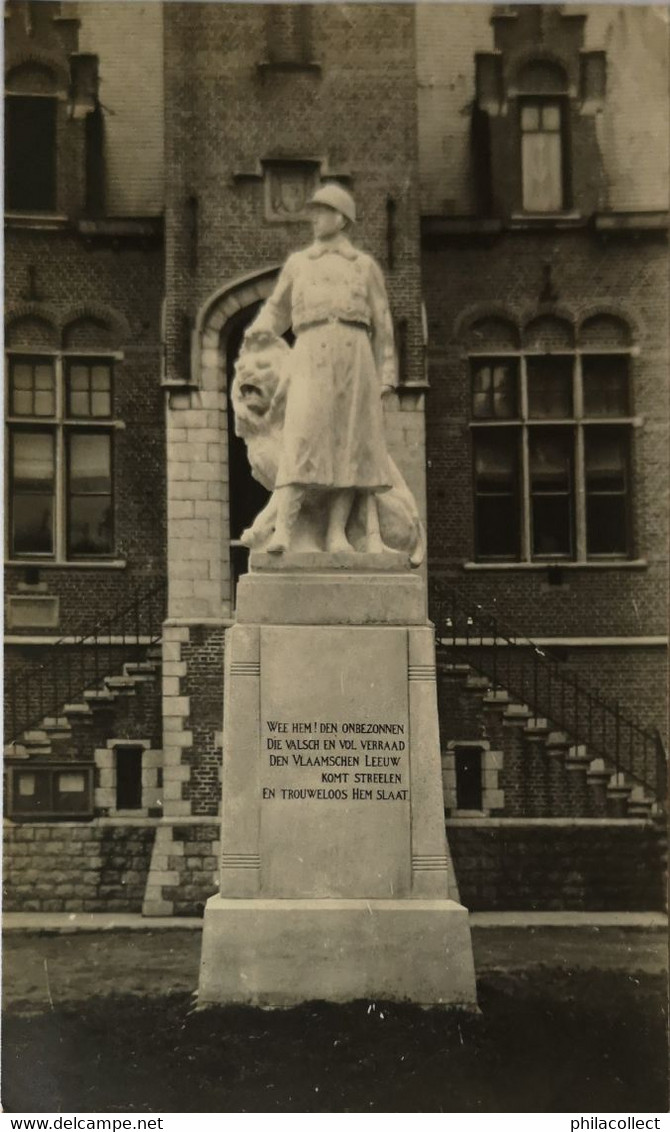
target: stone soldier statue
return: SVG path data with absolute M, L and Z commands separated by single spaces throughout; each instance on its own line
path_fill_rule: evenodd
M 315 242 L 288 257 L 271 295 L 246 333 L 233 390 L 234 410 L 244 408 L 240 391 L 259 390 L 256 378 L 250 376 L 255 351 L 262 369 L 264 352 L 277 353 L 278 338 L 291 326 L 297 342 L 286 355 L 267 418 L 272 420 L 276 406 L 282 402 L 283 424 L 275 467 L 260 475 L 255 471 L 250 442 L 246 439 L 255 475 L 275 491 L 266 517 L 273 527 L 263 549 L 280 555 L 292 546 L 295 523 L 305 503 L 313 507 L 315 497 L 325 522 L 321 549 L 334 553 L 354 550 L 346 530 L 354 513 L 364 514 L 366 552 L 384 550 L 377 503 L 392 487 L 404 494 L 403 505 L 414 512 L 408 520 L 413 529 L 407 549 L 416 551 L 420 525 L 413 500 L 388 454 L 384 432 L 382 395 L 397 385 L 391 317 L 382 272 L 371 256 L 354 247 L 347 235 L 357 216 L 353 198 L 342 186 L 328 182 L 309 201 Z M 260 525 L 254 524 L 247 542 L 258 547 Z M 238 434 L 247 436 L 240 418 L 237 414 Z

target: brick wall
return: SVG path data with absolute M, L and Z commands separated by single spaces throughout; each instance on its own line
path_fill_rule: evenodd
M 471 911 L 637 911 L 664 910 L 664 869 L 665 839 L 654 825 L 642 822 L 564 823 L 531 824 L 522 822 L 477 824 L 448 821 L 447 832 L 462 903 Z
M 202 303 L 228 279 L 276 264 L 310 236 L 308 225 L 264 220 L 264 187 L 260 181 L 234 179 L 237 174 L 253 172 L 263 158 L 274 156 L 323 158 L 332 172 L 350 175 L 360 211 L 357 239 L 384 265 L 386 261 L 386 195 L 397 199 L 396 267 L 388 279 L 392 306 L 408 318 L 408 352 L 414 366 L 421 364 L 418 223 L 415 153 L 414 8 L 404 5 L 316 5 L 313 14 L 313 55 L 321 65 L 321 72 L 260 73 L 257 65 L 266 58 L 265 10 L 262 6 L 173 3 L 165 7 L 166 156 L 171 172 L 166 205 L 168 365 L 175 365 L 181 315 L 194 315 Z M 194 193 L 198 202 L 198 231 L 195 248 L 189 235 L 187 201 Z

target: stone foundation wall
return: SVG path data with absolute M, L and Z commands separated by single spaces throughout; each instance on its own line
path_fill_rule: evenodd
M 34 823 L 26 824 L 6 822 L 4 828 L 4 872 L 3 895 L 5 912 L 141 912 L 155 832 L 155 825 L 104 820 L 85 824 L 72 822 Z
M 663 831 L 651 823 L 637 820 L 611 821 L 565 821 L 543 822 L 494 820 L 481 822 L 464 820 L 447 821 L 447 832 L 462 902 L 470 911 L 516 910 L 521 911 L 639 911 L 662 910 L 664 906 L 666 845 Z
M 220 844 L 220 827 L 217 821 L 183 819 L 172 821 L 165 819 L 157 829 L 142 910 L 145 916 L 187 916 L 202 915 L 206 900 L 218 890 L 218 879 Z

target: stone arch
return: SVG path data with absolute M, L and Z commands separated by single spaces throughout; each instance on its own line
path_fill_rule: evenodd
M 575 336 L 574 325 L 571 319 L 562 314 L 552 313 L 542 313 L 535 316 L 525 323 L 523 334 L 523 343 L 525 348 L 552 350 L 573 350 L 575 345 Z
M 228 322 L 236 313 L 257 302 L 266 300 L 272 292 L 279 265 L 240 277 L 223 285 L 202 305 L 196 320 L 195 337 L 195 348 L 192 367 L 194 383 L 204 390 L 210 391 L 221 390 L 226 388 L 225 360 L 221 345 L 221 337 Z
M 23 53 L 8 60 L 5 75 L 5 90 L 11 93 L 22 94 L 63 94 L 69 89 L 70 77 L 68 68 L 58 56 L 48 51 L 34 49 L 29 52 Z
M 513 77 L 513 84 L 518 93 L 531 94 L 565 94 L 568 88 L 568 77 L 565 67 L 557 56 L 546 53 L 539 54 L 535 52 L 531 56 L 518 60 Z
M 77 348 L 81 345 L 87 348 L 92 345 L 118 348 L 128 341 L 131 333 L 128 321 L 120 312 L 103 304 L 88 303 L 66 311 L 62 339 L 64 348 Z
M 59 330 L 56 319 L 42 308 L 38 307 L 33 307 L 20 311 L 8 312 L 5 335 L 7 348 L 22 348 L 30 350 L 36 348 L 50 348 L 55 350 L 59 349 L 60 339 Z
M 578 331 L 578 342 L 581 348 L 599 347 L 629 349 L 634 343 L 638 336 L 628 316 L 623 316 L 618 310 L 598 308 L 583 312 L 579 322 Z
M 510 308 L 500 304 L 475 304 L 465 309 L 457 318 L 454 327 L 454 335 L 472 349 L 488 348 L 490 343 L 491 348 L 518 349 L 520 340 L 518 320 Z
M 113 336 L 110 326 L 102 320 L 90 317 L 81 317 L 70 322 L 64 327 L 62 340 L 64 349 L 90 349 L 103 348 L 108 349 L 113 346 Z

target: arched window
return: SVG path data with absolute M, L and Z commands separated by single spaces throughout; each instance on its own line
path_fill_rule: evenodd
M 630 329 L 621 319 L 601 313 L 584 321 L 576 343 L 572 323 L 554 315 L 541 315 L 526 324 L 520 349 L 500 341 L 497 331 L 489 340 L 469 334 L 475 503 L 475 554 L 480 561 L 582 561 L 629 557 L 632 550 L 631 453 L 634 421 L 631 382 L 632 349 Z
M 566 135 L 568 126 L 567 80 L 564 70 L 556 63 L 542 60 L 535 60 L 526 64 L 518 75 L 519 115 L 521 142 L 522 202 L 524 211 L 534 213 L 557 213 L 569 208 L 569 191 Z
M 93 560 L 112 557 L 115 550 L 113 477 L 116 422 L 114 410 L 114 353 L 111 347 L 111 330 L 102 320 L 82 317 L 69 324 L 65 336 L 65 349 L 60 348 L 56 326 L 35 314 L 24 314 L 11 321 L 7 328 L 7 382 L 9 555 L 16 560 Z

